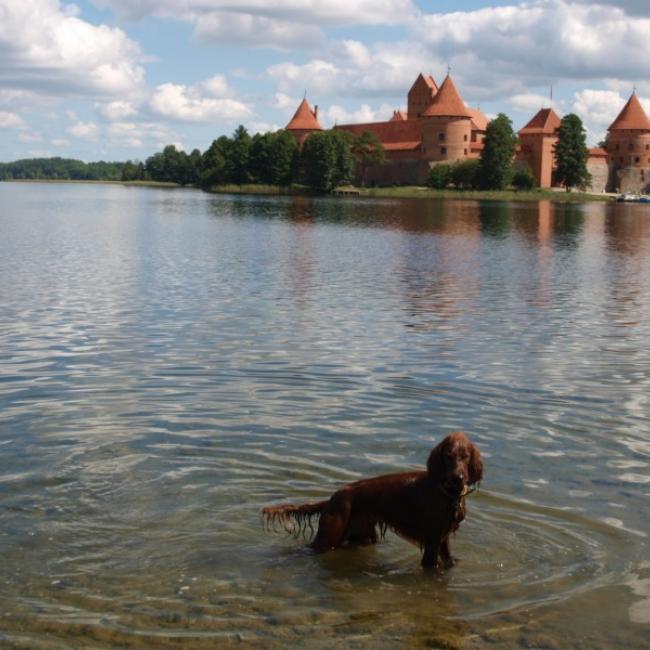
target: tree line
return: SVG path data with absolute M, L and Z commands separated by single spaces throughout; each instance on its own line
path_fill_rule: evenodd
M 513 165 L 518 140 L 510 119 L 501 112 L 487 127 L 482 151 L 479 159 L 464 159 L 451 164 L 442 163 L 432 166 L 429 172 L 427 182 L 428 186 L 437 189 L 452 188 L 462 190 L 474 189 L 485 190 L 501 190 L 511 187 L 518 190 L 530 190 L 536 186 L 536 181 L 530 168 Z M 580 118 L 574 114 L 568 114 L 562 118 L 558 133 L 558 140 L 554 149 L 556 164 L 554 182 L 565 186 L 568 192 L 573 186 L 584 190 L 592 180 L 587 168 L 588 152 L 586 144 L 586 132 Z
M 383 146 L 371 132 L 365 132 L 358 136 L 339 130 L 316 132 L 310 135 L 301 148 L 291 133 L 286 130 L 250 135 L 244 126 L 239 126 L 232 135 L 218 137 L 203 153 L 196 148 L 188 154 L 171 144 L 143 161 L 85 163 L 79 160 L 59 158 L 29 159 L 0 164 L 0 180 L 29 179 L 71 180 L 151 181 L 192 185 L 206 189 L 220 185 L 262 184 L 287 187 L 296 184 L 301 184 L 318 191 L 329 191 L 338 185 L 351 182 L 356 173 L 363 174 L 368 165 L 384 161 Z
M 169 182 L 208 189 L 215 186 L 233 184 L 261 184 L 286 187 L 299 184 L 320 192 L 326 192 L 357 177 L 363 185 L 367 167 L 385 160 L 383 147 L 374 134 L 366 131 L 357 136 L 338 129 L 311 133 L 301 148 L 291 133 L 286 130 L 250 135 L 244 126 L 239 126 L 230 137 L 224 135 L 214 140 L 205 152 L 195 149 L 188 154 L 170 144 L 144 161 L 108 162 L 103 161 L 88 163 L 73 159 L 53 158 L 26 159 L 8 163 L 0 163 L 0 180 L 25 179 L 140 181 Z M 433 188 L 500 190 L 505 188 L 532 189 L 536 184 L 529 168 L 513 168 L 513 161 L 518 140 L 510 119 L 503 113 L 488 124 L 480 158 L 462 160 L 452 164 L 436 164 L 431 168 L 427 184 Z M 556 181 L 570 188 L 588 186 L 586 134 L 579 116 L 571 114 L 562 118 L 555 150 L 557 166 Z

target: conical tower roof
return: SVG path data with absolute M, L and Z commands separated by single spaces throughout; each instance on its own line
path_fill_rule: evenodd
M 542 108 L 519 132 L 519 134 L 544 134 L 553 135 L 562 122 L 556 112 L 551 108 Z
M 450 75 L 447 75 L 439 89 L 431 105 L 422 113 L 423 117 L 434 116 L 457 117 L 465 117 L 471 119 L 472 115 L 462 99 Z
M 304 97 L 293 117 L 287 125 L 286 130 L 323 130 L 317 118 L 317 110 L 312 110 L 306 99 Z
M 650 131 L 650 122 L 636 94 L 637 93 L 633 93 L 630 98 L 608 130 L 646 130 Z

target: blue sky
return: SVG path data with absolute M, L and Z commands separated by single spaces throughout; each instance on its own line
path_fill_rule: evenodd
M 409 0 L 84 0 L 68 3 L 57 0 L 0 0 L 0 162 L 24 157 L 57 155 L 92 160 L 142 160 L 171 142 L 186 150 L 205 150 L 213 139 L 243 124 L 252 132 L 276 129 L 286 124 L 306 90 L 310 103 L 318 105 L 322 125 L 387 119 L 395 108 L 405 107 L 407 90 L 420 72 L 430 73 L 440 82 L 449 67 L 465 101 L 491 115 L 505 111 L 519 129 L 540 107 L 548 105 L 551 84 L 558 113 L 577 112 L 586 124 L 592 144 L 601 139 L 634 87 L 649 110 L 650 8 L 649 0 L 543 0 L 511 1 L 469 0 L 430 2 Z

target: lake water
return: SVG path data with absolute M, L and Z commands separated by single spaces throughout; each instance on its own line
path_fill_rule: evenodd
M 650 625 L 650 213 L 646 206 L 598 204 L 580 205 L 212 196 L 201 192 L 105 186 L 0 183 L 0 645 L 11 648 L 195 648 L 236 647 L 648 648 Z M 451 546 L 462 562 L 450 572 L 423 573 L 418 550 L 390 533 L 375 547 L 312 555 L 301 540 L 263 530 L 258 511 L 266 504 L 323 498 L 337 487 L 359 477 L 422 467 L 433 444 L 454 429 L 466 430 L 484 454 L 486 469 L 481 490 L 468 499 L 468 515 Z

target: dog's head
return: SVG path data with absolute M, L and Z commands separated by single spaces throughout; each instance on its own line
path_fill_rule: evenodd
M 483 464 L 479 450 L 468 438 L 463 432 L 454 432 L 449 435 L 432 450 L 427 463 L 427 469 L 429 474 L 442 488 L 450 496 L 463 496 L 469 487 L 480 482 L 483 475 Z

